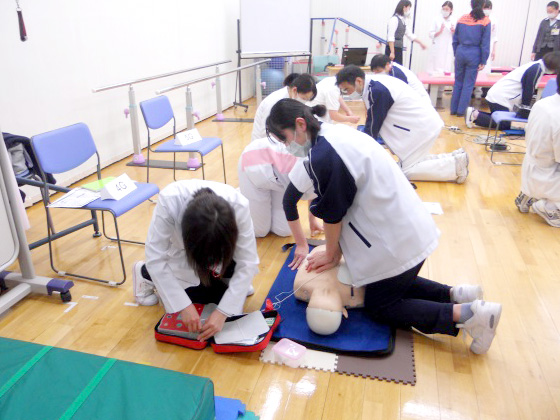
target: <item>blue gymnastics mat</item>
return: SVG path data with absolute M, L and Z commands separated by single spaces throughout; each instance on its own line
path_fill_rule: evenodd
M 309 329 L 306 320 L 306 314 L 307 302 L 298 301 L 293 295 L 281 303 L 279 310 L 282 321 L 274 333 L 272 339 L 276 341 L 285 338 L 295 341 L 310 348 L 332 352 L 339 354 L 345 354 L 371 356 L 383 356 L 393 353 L 395 338 L 395 330 L 387 326 L 373 321 L 363 309 L 352 309 L 348 311 L 349 319 L 343 318 L 340 328 L 336 333 L 329 336 L 324 336 L 316 334 Z M 267 298 L 274 302 L 276 296 L 283 292 L 292 292 L 297 271 L 292 271 L 288 266 L 292 260 L 295 252 L 295 246 L 289 254 L 275 281 L 268 294 Z

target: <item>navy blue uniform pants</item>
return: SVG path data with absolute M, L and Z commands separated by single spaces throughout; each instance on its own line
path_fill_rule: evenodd
M 452 115 L 464 115 L 471 99 L 473 88 L 474 88 L 478 72 L 478 67 L 480 63 L 480 48 L 472 46 L 464 46 L 460 45 L 457 49 L 455 59 L 455 82 L 451 102 L 451 108 L 450 110 Z
M 453 303 L 451 303 L 450 292 L 451 287 L 417 276 L 423 262 L 417 266 L 397 276 L 372 283 L 366 286 L 364 306 L 374 320 L 394 327 L 407 329 L 413 327 L 424 333 L 441 333 L 455 336 L 459 333 L 453 320 Z

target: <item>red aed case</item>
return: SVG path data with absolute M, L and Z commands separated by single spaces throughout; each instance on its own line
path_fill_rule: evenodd
M 197 340 L 198 333 L 192 333 L 187 331 L 180 317 L 180 313 L 169 314 L 165 314 L 155 326 L 155 338 L 159 341 L 175 344 L 192 349 L 200 350 L 205 348 L 210 343 L 215 353 L 252 352 L 263 350 L 269 343 L 273 333 L 279 324 L 281 319 L 277 311 L 271 310 L 269 311 L 263 311 L 263 315 L 269 327 L 268 332 L 260 335 L 253 339 L 232 343 L 216 344 L 212 337 L 207 341 L 202 342 Z M 194 304 L 201 318 L 205 319 L 204 309 L 206 305 L 198 304 Z M 244 314 L 226 318 L 226 322 L 232 322 L 245 316 Z

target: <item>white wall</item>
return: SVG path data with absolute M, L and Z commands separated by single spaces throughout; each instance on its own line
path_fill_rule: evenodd
M 504 66 L 517 66 L 528 61 L 532 47 L 540 21 L 546 17 L 546 4 L 551 0 L 493 0 L 493 12 L 491 17 L 497 24 L 499 40 L 495 65 Z M 392 16 L 398 0 L 381 1 L 361 0 L 312 0 L 312 17 L 342 17 L 386 39 L 386 27 L 388 19 Z M 416 4 L 416 21 L 415 32 L 418 37 L 426 43 L 430 43 L 428 33 L 433 20 L 439 13 L 444 0 L 415 0 L 412 5 Z M 369 57 L 376 52 L 376 43 L 366 36 L 352 29 L 350 35 L 350 47 L 368 47 Z M 412 68 L 415 72 L 424 71 L 429 55 L 428 50 L 424 51 L 417 45 L 413 47 Z M 454 15 L 458 18 L 470 11 L 470 0 L 452 0 L 454 5 Z M 314 25 L 314 53 L 318 54 L 321 24 L 317 21 Z M 344 35 L 345 25 L 338 24 L 339 33 L 339 44 L 344 44 Z M 332 26 L 332 22 L 326 22 L 326 34 L 329 39 Z M 409 61 L 406 53 L 405 64 Z M 528 28 L 524 38 L 526 23 Z
M 236 21 L 239 16 L 239 2 L 230 0 L 214 0 L 202 2 L 175 0 L 123 0 L 119 1 L 99 0 L 94 2 L 53 0 L 48 2 L 21 2 L 29 39 L 25 43 L 19 40 L 15 2 L 0 2 L 0 47 L 2 62 L 0 69 L 0 126 L 2 130 L 31 137 L 36 134 L 79 122 L 85 122 L 90 127 L 103 162 L 112 162 L 132 153 L 130 121 L 125 118 L 123 110 L 128 107 L 128 87 L 93 94 L 92 88 L 229 59 L 234 62 L 221 66 L 222 70 L 237 67 L 237 30 Z M 135 85 L 137 102 L 156 96 L 155 90 L 215 72 L 215 68 L 210 68 L 181 75 Z M 204 118 L 216 113 L 215 93 L 209 81 L 193 86 L 193 106 Z M 168 93 L 180 127 L 186 125 L 184 89 Z M 234 101 L 235 73 L 222 78 L 223 105 L 228 106 Z M 254 96 L 253 71 L 244 71 L 244 97 Z M 87 168 L 69 175 L 57 177 L 61 184 L 93 171 L 92 163 Z M 147 137 L 145 127 L 140 115 L 140 132 L 145 146 Z

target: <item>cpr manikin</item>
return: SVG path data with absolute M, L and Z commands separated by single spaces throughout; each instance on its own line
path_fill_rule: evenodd
M 306 318 L 309 328 L 314 332 L 321 335 L 329 335 L 335 333 L 340 326 L 343 314 L 348 319 L 347 308 L 358 308 L 363 307 L 364 303 L 365 288 L 352 286 L 350 275 L 343 257 L 338 266 L 319 273 L 315 271 L 307 272 L 307 259 L 298 271 L 294 283 L 295 296 L 298 300 L 309 302 L 306 312 Z M 322 245 L 315 248 L 310 255 L 325 250 L 326 246 Z

